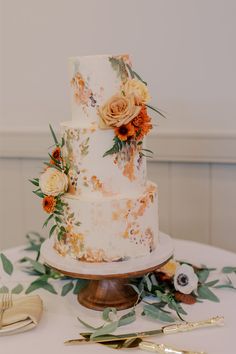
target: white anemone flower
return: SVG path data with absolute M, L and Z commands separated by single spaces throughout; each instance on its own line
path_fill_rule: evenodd
M 190 294 L 192 291 L 197 289 L 198 283 L 198 278 L 194 271 L 193 267 L 190 266 L 186 264 L 183 264 L 177 268 L 174 278 L 174 286 L 177 291 L 179 291 L 184 294 Z

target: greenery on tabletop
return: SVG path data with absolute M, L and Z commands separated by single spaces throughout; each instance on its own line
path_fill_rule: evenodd
M 13 266 L 10 260 L 2 253 L 0 253 L 0 260 L 1 260 L 4 271 L 9 275 L 11 275 L 13 271 Z
M 173 322 L 177 320 L 172 311 L 182 320 L 187 314 L 186 309 L 183 308 L 183 304 L 187 303 L 189 304 L 206 300 L 215 302 L 219 302 L 219 298 L 214 293 L 215 289 L 225 288 L 236 289 L 227 275 L 232 273 L 236 273 L 236 267 L 223 267 L 222 272 L 226 277 L 226 282 L 220 283 L 219 279 L 209 280 L 209 275 L 217 269 L 204 266 L 198 267 L 192 266 L 198 279 L 197 284 L 197 288 L 189 294 L 184 294 L 176 290 L 173 284 L 173 277 L 166 274 L 161 271 L 156 271 L 139 278 L 130 279 L 130 285 L 138 294 L 138 298 L 142 304 L 142 315 L 163 322 Z M 28 294 L 39 289 L 43 289 L 53 294 L 58 294 L 54 286 L 54 282 L 60 280 L 60 295 L 65 296 L 69 293 L 78 294 L 82 288 L 86 285 L 87 281 L 83 279 L 77 279 L 66 276 L 44 264 L 40 262 L 40 248 L 42 243 L 45 239 L 39 233 L 33 232 L 27 235 L 28 246 L 24 250 L 35 253 L 34 257 L 30 256 L 25 256 L 18 261 L 23 267 L 24 271 L 34 278 L 28 287 L 24 288 L 22 284 L 17 284 L 12 290 L 3 285 L 0 289 L 0 293 L 11 291 L 13 293 L 18 294 L 23 292 Z M 102 317 L 105 323 L 97 327 L 87 324 L 82 318 L 77 319 L 90 330 L 89 335 L 91 339 L 112 333 L 119 327 L 134 322 L 136 318 L 136 304 L 129 312 L 122 316 L 118 317 L 116 308 L 106 308 L 103 312 Z M 2 252 L 0 256 L 2 268 L 9 276 L 13 274 L 14 267 L 11 261 Z M 191 265 L 190 263 L 178 262 L 181 265 Z M 89 334 L 84 333 L 85 337 Z

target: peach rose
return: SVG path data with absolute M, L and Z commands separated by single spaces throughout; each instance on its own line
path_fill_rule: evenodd
M 39 180 L 39 185 L 42 191 L 45 195 L 54 196 L 54 197 L 66 192 L 68 188 L 68 178 L 66 174 L 54 168 L 49 167 L 40 177 Z
M 122 125 L 128 124 L 131 120 L 139 114 L 141 107 L 135 105 L 135 99 L 133 95 L 129 95 L 125 96 L 121 94 L 116 94 L 109 99 L 103 106 L 99 107 L 98 112 L 100 119 L 99 126 L 102 130 L 111 127 L 119 127 Z
M 147 87 L 144 83 L 139 80 L 135 79 L 129 79 L 122 85 L 121 90 L 124 94 L 125 96 L 134 95 L 135 99 L 135 103 L 138 105 L 145 104 L 149 102 L 151 98 Z

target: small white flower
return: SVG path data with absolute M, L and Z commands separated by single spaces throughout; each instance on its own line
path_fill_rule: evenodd
M 189 294 L 194 290 L 197 289 L 198 283 L 198 278 L 194 271 L 194 269 L 190 266 L 186 264 L 182 264 L 181 266 L 177 268 L 174 278 L 174 286 L 176 290 L 182 292 L 180 293 Z
M 54 196 L 54 197 L 66 192 L 68 188 L 68 178 L 66 174 L 54 168 L 49 168 L 40 176 L 39 181 L 39 185 L 43 193 L 47 195 Z

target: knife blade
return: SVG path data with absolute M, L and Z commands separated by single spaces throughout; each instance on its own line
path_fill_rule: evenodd
M 65 340 L 64 344 L 70 345 L 83 344 L 104 343 L 108 342 L 110 343 L 115 342 L 113 343 L 118 345 L 119 340 L 123 344 L 128 340 L 139 338 L 141 339 L 147 337 L 162 334 L 170 334 L 174 333 L 190 331 L 199 328 L 221 325 L 225 324 L 224 323 L 224 317 L 220 316 L 216 316 L 208 319 L 207 320 L 190 322 L 177 323 L 161 327 L 160 329 L 148 331 L 128 333 L 129 334 L 112 335 L 110 334 L 102 336 L 97 337 L 90 339 L 92 332 L 79 333 L 85 338 L 73 339 Z

